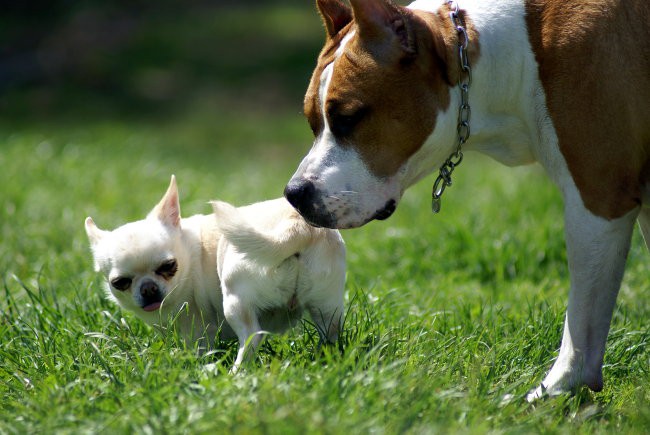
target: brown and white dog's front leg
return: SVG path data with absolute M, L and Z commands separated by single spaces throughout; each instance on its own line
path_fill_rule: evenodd
M 595 391 L 600 391 L 603 386 L 602 367 L 606 341 L 616 300 L 623 274 L 635 220 L 638 214 L 638 208 L 617 219 L 608 220 L 594 215 L 585 208 L 579 194 L 575 188 L 565 190 L 565 226 L 568 260 L 571 277 L 571 286 L 561 346 L 558 358 L 540 386 L 530 392 L 527 397 L 527 401 L 533 401 L 547 394 L 551 396 L 574 390 L 584 385 Z

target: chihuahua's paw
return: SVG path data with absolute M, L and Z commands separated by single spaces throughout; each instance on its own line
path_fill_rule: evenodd
M 219 365 L 216 363 L 210 363 L 204 365 L 201 370 L 201 373 L 203 377 L 209 377 L 211 378 L 216 376 L 220 374 Z
M 234 376 L 243 374 L 245 372 L 245 368 L 240 364 L 236 364 L 228 371 L 229 375 Z
M 521 396 L 519 396 L 509 393 L 502 395 L 499 405 L 501 407 L 506 406 L 516 402 L 516 401 L 521 399 Z

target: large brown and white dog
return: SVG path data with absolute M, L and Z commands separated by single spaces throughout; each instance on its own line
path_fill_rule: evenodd
M 650 238 L 650 51 L 650 1 L 640 0 L 459 0 L 460 15 L 469 36 L 468 58 L 473 78 L 470 91 L 472 136 L 462 150 L 478 150 L 509 166 L 540 162 L 563 193 L 565 204 L 565 227 L 571 286 L 563 336 L 558 358 L 540 386 L 529 393 L 528 400 L 569 391 L 584 385 L 596 391 L 603 389 L 602 367 L 605 344 L 635 221 L 639 222 L 647 242 Z M 316 0 L 328 34 L 305 97 L 304 112 L 317 138 L 284 191 L 288 201 L 313 225 L 334 228 L 351 228 L 391 216 L 405 189 L 438 168 L 455 149 L 460 95 L 456 88 L 459 77 L 458 33 L 449 16 L 451 6 L 444 0 L 418 0 L 404 8 L 384 0 L 350 0 L 351 8 L 336 0 Z

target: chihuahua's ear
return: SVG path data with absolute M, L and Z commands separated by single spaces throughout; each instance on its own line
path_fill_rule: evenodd
M 91 245 L 95 245 L 104 237 L 107 232 L 98 228 L 91 217 L 87 217 L 85 221 L 85 227 L 86 233 L 91 244 Z
M 165 194 L 161 200 L 148 215 L 149 218 L 155 218 L 167 225 L 173 227 L 179 227 L 181 218 L 178 191 L 175 176 L 172 174 L 170 184 Z

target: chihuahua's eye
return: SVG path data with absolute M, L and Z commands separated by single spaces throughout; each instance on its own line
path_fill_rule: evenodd
M 173 277 L 177 271 L 178 266 L 176 260 L 172 259 L 164 262 L 155 270 L 155 273 L 165 278 L 165 279 L 169 279 Z
M 132 283 L 132 279 L 127 277 L 119 277 L 111 281 L 111 285 L 116 289 L 121 291 L 125 291 L 126 290 L 130 287 Z

